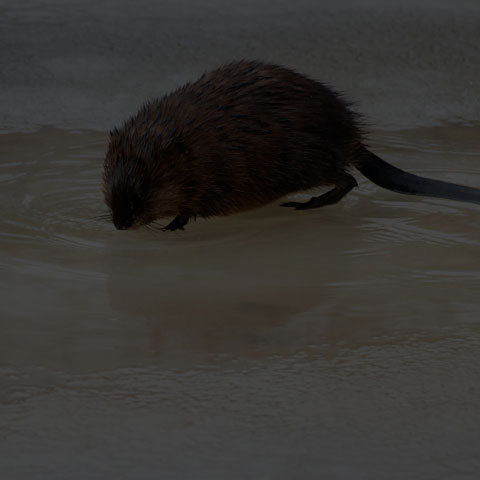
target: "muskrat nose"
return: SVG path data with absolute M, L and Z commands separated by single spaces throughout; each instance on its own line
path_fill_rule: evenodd
M 114 225 L 117 230 L 126 230 L 133 226 L 133 221 L 129 220 L 121 219 L 123 220 L 115 219 L 113 221 Z

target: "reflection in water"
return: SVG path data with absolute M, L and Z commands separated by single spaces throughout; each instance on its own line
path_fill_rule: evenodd
M 7 471 L 17 470 L 16 450 L 30 452 L 22 472 L 48 471 L 53 451 L 59 472 L 76 467 L 70 478 L 89 478 L 107 455 L 121 457 L 132 478 L 151 478 L 138 462 L 144 456 L 169 478 L 192 478 L 197 470 L 213 472 L 209 478 L 223 478 L 232 457 L 249 467 L 228 478 L 264 477 L 313 478 L 318 470 L 335 478 L 355 478 L 355 471 L 399 472 L 387 478 L 407 478 L 409 471 L 459 472 L 468 476 L 477 469 L 480 364 L 478 357 L 480 339 L 478 294 L 480 283 L 478 206 L 439 200 L 406 197 L 380 189 L 366 180 L 339 205 L 315 211 L 291 212 L 272 205 L 245 214 L 192 223 L 185 232 L 119 231 L 95 218 L 104 211 L 99 184 L 106 136 L 91 132 L 70 133 L 46 128 L 35 133 L 2 135 L 0 175 L 3 202 L 0 222 L 1 316 L 0 357 L 1 451 L 5 453 Z M 448 127 L 376 134 L 384 158 L 414 172 L 480 187 L 479 155 L 473 152 L 480 127 Z M 373 467 L 366 460 L 374 455 L 379 459 Z

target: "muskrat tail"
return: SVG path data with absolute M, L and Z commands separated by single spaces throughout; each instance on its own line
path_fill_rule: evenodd
M 404 171 L 389 164 L 371 152 L 367 150 L 362 162 L 355 167 L 370 180 L 376 184 L 386 189 L 400 193 L 449 199 L 469 203 L 480 204 L 480 189 L 460 185 L 419 176 Z

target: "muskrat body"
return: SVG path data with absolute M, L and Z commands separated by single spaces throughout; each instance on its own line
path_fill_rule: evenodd
M 357 184 L 349 171 L 355 167 L 376 183 L 386 188 L 404 193 L 451 198 L 456 200 L 480 203 L 480 190 L 423 178 L 402 171 L 381 160 L 365 148 L 359 118 L 341 96 L 323 84 L 283 67 L 248 61 L 242 61 L 225 65 L 159 99 L 146 104 L 120 128 L 112 131 L 104 166 L 103 185 L 106 204 L 110 209 L 113 223 L 120 230 L 147 224 L 161 217 L 175 216 L 165 230 L 183 229 L 190 218 L 226 215 L 254 208 L 274 201 L 290 193 L 325 185 L 334 186 L 331 190 L 304 203 L 289 202 L 282 205 L 300 209 L 313 208 L 337 202 Z

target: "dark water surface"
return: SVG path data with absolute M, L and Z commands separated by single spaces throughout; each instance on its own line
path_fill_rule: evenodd
M 142 25 L 144 35 L 154 34 L 154 18 L 121 2 L 105 23 L 100 20 L 113 3 L 30 1 L 18 6 L 0 4 L 3 39 L 9 40 L 0 77 L 11 94 L 0 119 L 0 473 L 5 479 L 366 479 L 478 479 L 480 470 L 480 207 L 451 201 L 404 196 L 383 190 L 357 175 L 360 185 L 337 206 L 303 212 L 286 211 L 275 204 L 237 216 L 193 222 L 184 232 L 149 231 L 119 232 L 96 216 L 104 212 L 100 187 L 101 167 L 107 139 L 106 124 L 117 124 L 148 92 L 159 76 L 150 51 L 142 49 L 136 64 L 141 93 L 127 87 L 118 52 L 94 54 L 93 37 L 79 35 L 82 29 L 107 44 L 112 35 L 121 36 L 129 15 Z M 368 122 L 379 122 L 370 135 L 371 150 L 404 169 L 437 178 L 480 187 L 480 125 L 478 117 L 478 84 L 471 83 L 478 68 L 478 4 L 462 1 L 454 11 L 445 3 L 386 7 L 374 2 L 319 7 L 302 0 L 295 9 L 280 1 L 265 30 L 255 29 L 259 10 L 269 19 L 266 3 L 240 2 L 230 11 L 219 9 L 216 2 L 165 3 L 162 20 L 175 26 L 155 35 L 177 51 L 175 60 L 160 49 L 171 77 L 162 77 L 157 88 L 161 93 L 188 74 L 249 47 L 256 53 L 278 46 L 272 56 L 287 64 L 298 50 L 297 64 L 313 75 L 324 69 L 327 78 L 342 77 L 369 110 Z M 360 52 L 385 75 L 374 82 L 395 80 L 409 95 L 395 91 L 381 102 L 356 58 Z M 409 55 L 396 44 L 404 25 L 410 25 L 409 45 L 424 56 Z M 337 33 L 330 50 L 312 33 L 321 26 Z M 324 57 L 320 63 L 304 47 L 312 42 Z M 458 40 L 445 49 L 432 48 L 450 35 Z M 348 35 L 353 24 L 361 34 L 358 44 Z M 132 66 L 139 49 L 123 53 Z M 390 26 L 391 46 L 380 40 Z M 109 71 L 98 85 L 90 76 Z M 32 78 L 21 76 L 30 60 Z M 389 48 L 399 54 L 386 65 Z M 190 47 L 203 38 L 205 51 Z M 296 35 L 284 39 L 280 25 Z M 230 27 L 232 37 L 219 35 Z M 307 192 L 290 198 L 309 198 Z M 444 27 L 440 36 L 433 27 Z

